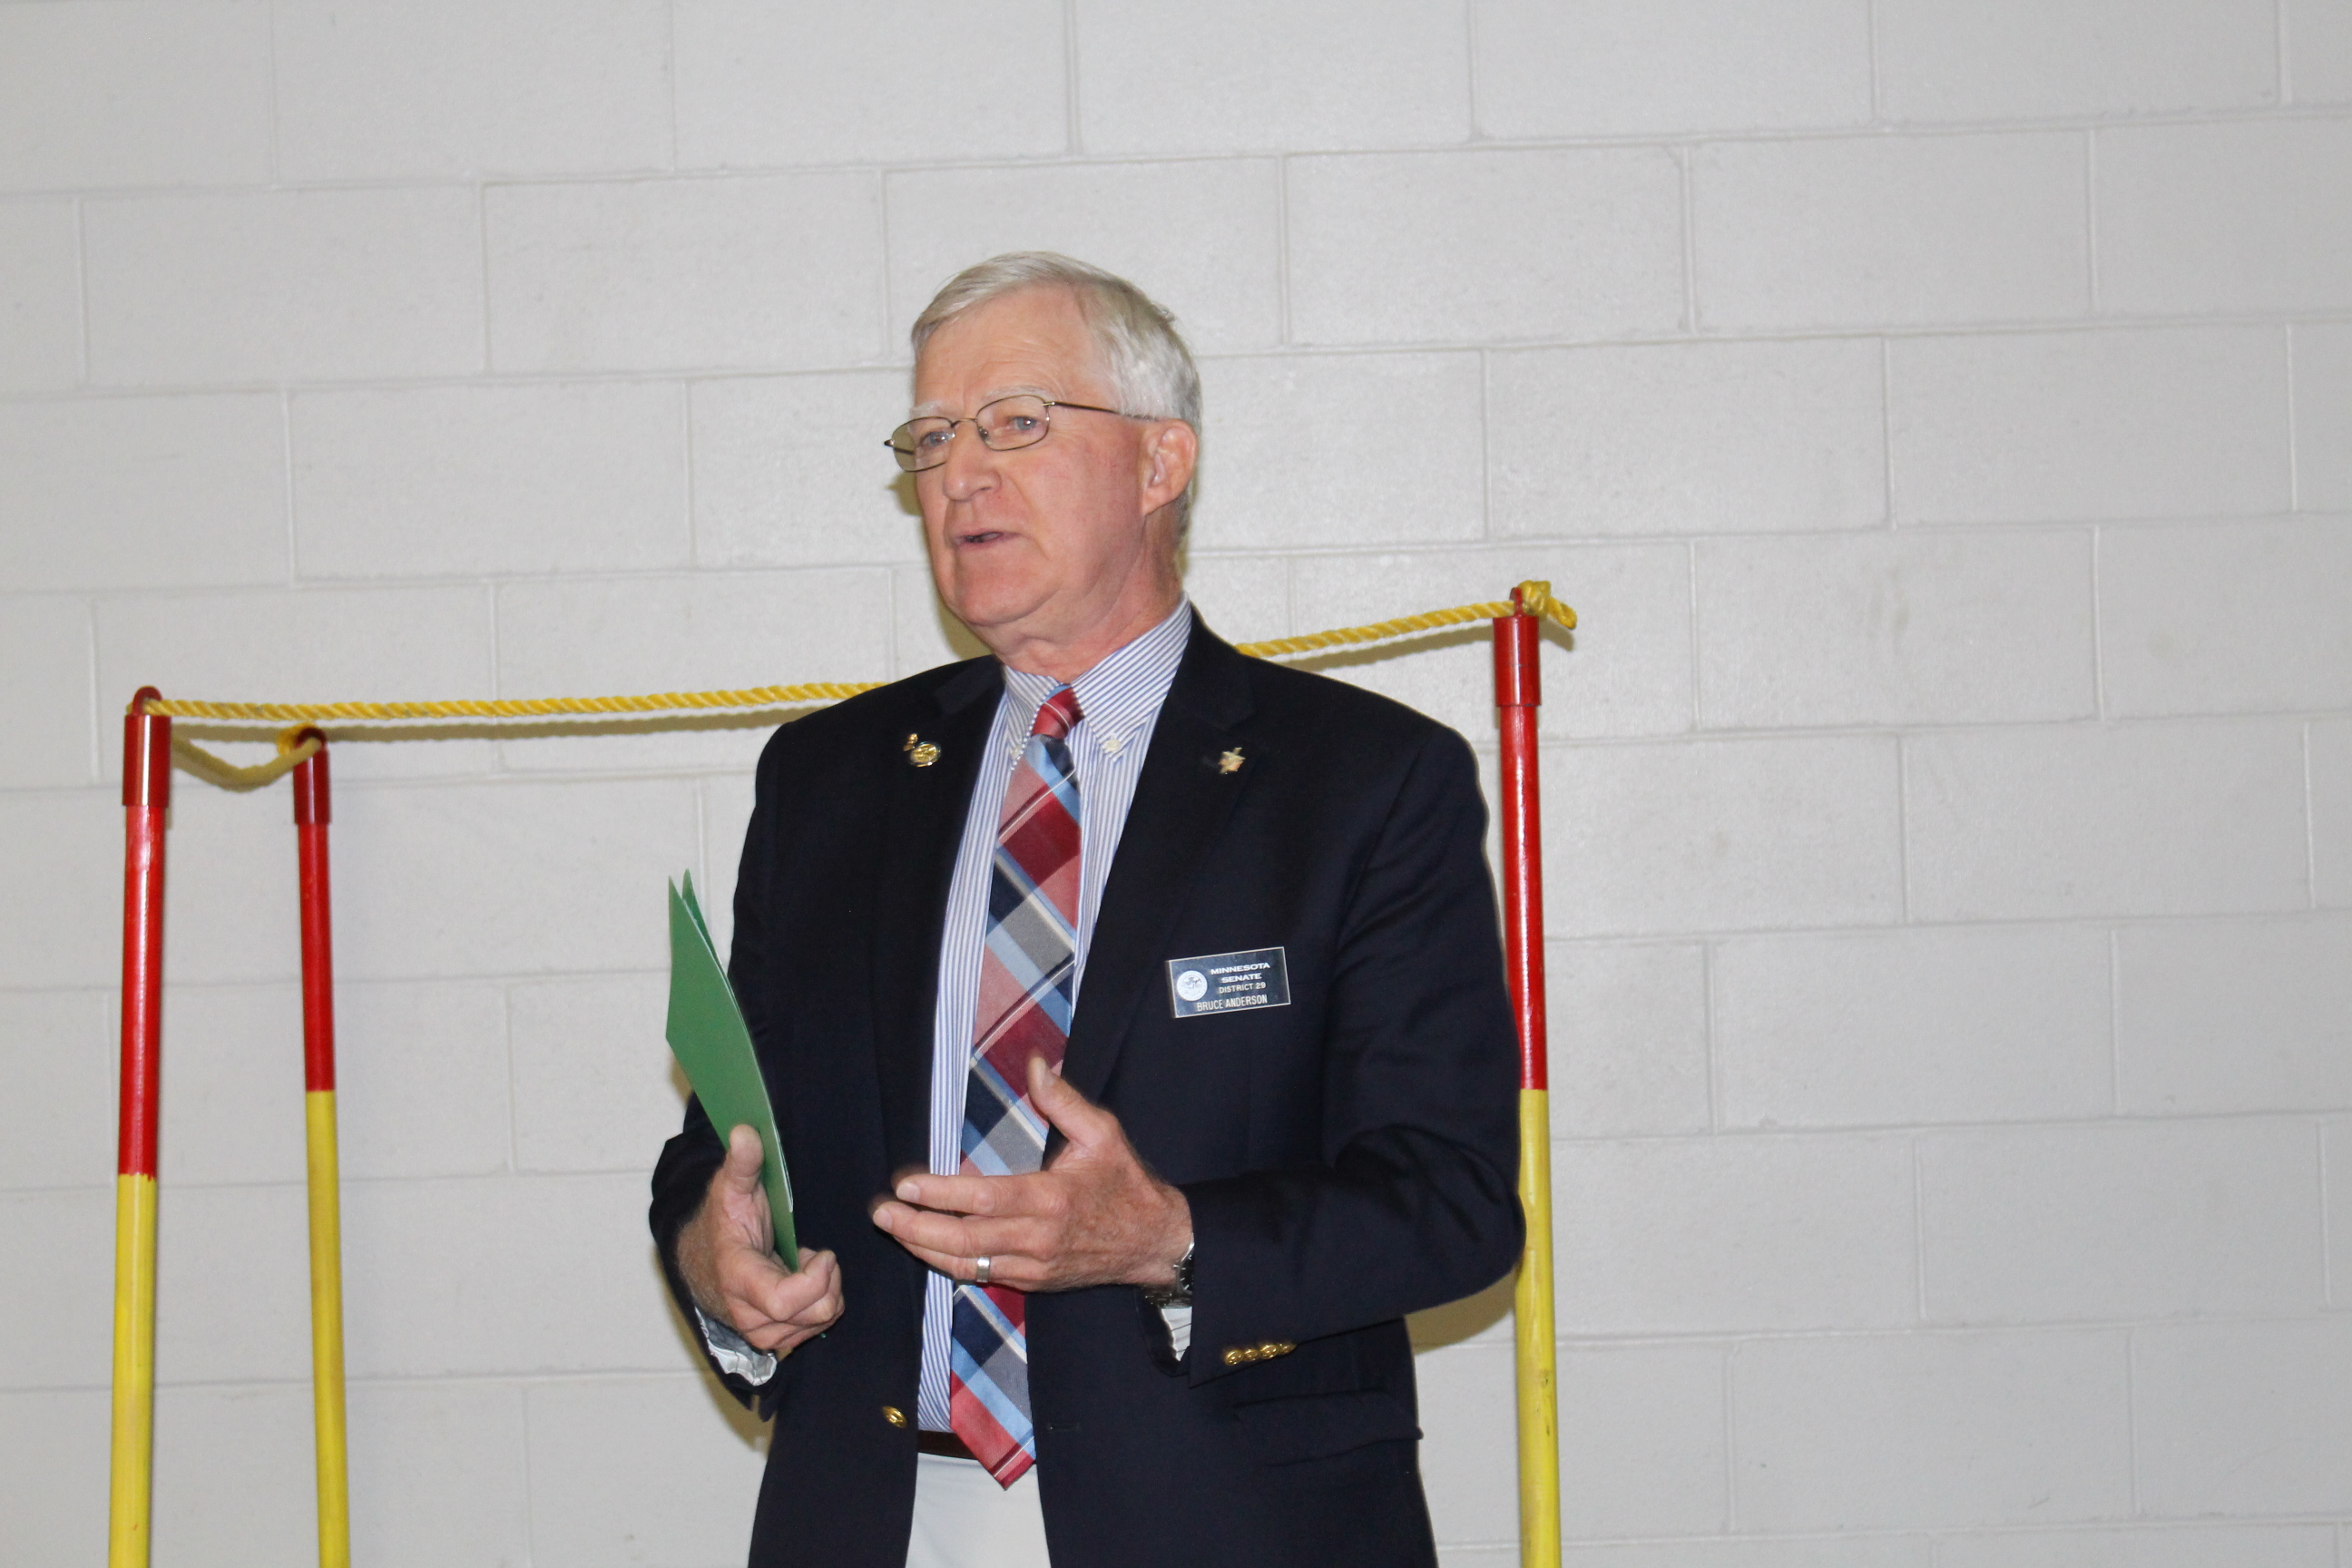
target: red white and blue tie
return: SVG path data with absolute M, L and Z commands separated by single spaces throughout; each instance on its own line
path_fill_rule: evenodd
M 1064 1058 L 1073 1005 L 1080 888 L 1081 805 L 1066 738 L 1081 716 L 1074 689 L 1064 686 L 1041 704 L 1024 750 L 1008 782 L 994 856 L 961 1138 L 961 1173 L 997 1175 L 1033 1173 L 1041 1167 L 1048 1126 L 1024 1098 L 1029 1059 L 1037 1056 L 1057 1068 Z M 1035 1463 L 1024 1332 L 1025 1296 L 1015 1289 L 963 1283 L 956 1289 L 951 1317 L 950 1402 L 951 1427 L 1001 1486 L 1010 1486 Z

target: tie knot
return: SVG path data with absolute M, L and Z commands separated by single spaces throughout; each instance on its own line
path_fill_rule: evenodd
M 1063 687 L 1050 697 L 1039 707 L 1030 734 L 1057 740 L 1065 740 L 1082 716 L 1074 687 Z

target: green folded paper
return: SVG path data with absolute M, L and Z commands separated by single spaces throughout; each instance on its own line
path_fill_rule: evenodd
M 758 1132 L 764 1153 L 761 1176 L 770 1203 L 775 1251 L 789 1270 L 799 1268 L 791 1190 L 770 1098 L 742 1014 L 712 943 L 688 872 L 668 888 L 672 966 L 666 1037 L 722 1143 L 733 1127 L 749 1124 Z

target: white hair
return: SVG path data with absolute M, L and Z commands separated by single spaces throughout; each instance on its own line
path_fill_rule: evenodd
M 942 287 L 913 324 L 909 337 L 918 362 L 929 340 L 949 323 L 992 300 L 1034 288 L 1059 288 L 1072 293 L 1088 327 L 1113 397 L 1123 412 L 1148 417 L 1180 420 L 1201 432 L 1201 392 L 1198 370 L 1171 313 L 1125 279 L 1061 254 L 1035 251 L 1003 254 L 966 268 Z M 1180 539 L 1188 524 L 1193 488 L 1190 485 L 1171 504 Z

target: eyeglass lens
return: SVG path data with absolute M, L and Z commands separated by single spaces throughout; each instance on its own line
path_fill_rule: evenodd
M 1045 398 L 1032 395 L 1013 395 L 984 405 L 971 418 L 984 446 L 992 450 L 1010 450 L 1034 445 L 1045 438 L 1050 428 L 1052 405 Z M 894 431 L 888 442 L 902 469 L 918 472 L 944 464 L 959 422 L 929 416 L 904 423 Z

